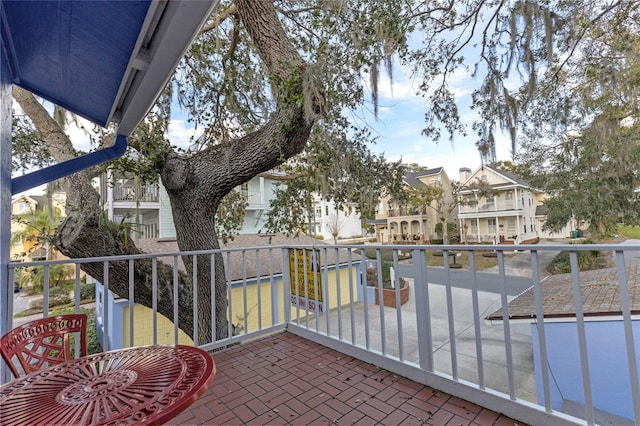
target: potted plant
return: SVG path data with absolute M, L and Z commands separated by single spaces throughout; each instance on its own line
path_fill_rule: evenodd
M 382 291 L 382 302 L 385 307 L 396 307 L 396 290 L 393 286 L 393 282 L 391 278 L 391 273 L 390 271 L 393 265 L 392 262 L 382 262 L 382 282 L 383 286 Z M 373 287 L 375 296 L 375 304 L 379 305 L 381 300 L 379 292 L 377 267 L 375 262 L 367 262 L 367 286 Z M 406 304 L 409 298 L 409 282 L 400 276 L 399 281 L 402 287 L 398 290 L 400 294 L 400 305 Z

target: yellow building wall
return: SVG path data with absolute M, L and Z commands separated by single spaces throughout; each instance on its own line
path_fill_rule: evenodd
M 134 304 L 134 335 L 133 346 L 149 345 L 153 344 L 153 310 L 142 305 Z M 174 323 L 161 314 L 157 314 L 157 344 L 174 344 Z M 125 347 L 129 345 L 130 337 L 129 305 L 123 308 L 122 328 L 123 326 L 123 344 Z M 178 340 L 179 344 L 189 345 L 193 345 L 193 340 L 185 333 L 179 329 L 179 335 Z
M 262 301 L 262 308 L 258 310 L 258 286 L 254 284 L 248 284 L 244 286 L 233 286 L 230 299 L 232 317 L 231 321 L 236 327 L 241 326 L 243 333 L 245 324 L 242 315 L 245 310 L 244 294 L 246 290 L 247 332 L 259 330 L 259 315 L 262 319 L 261 328 L 266 328 L 273 325 L 272 314 L 271 282 L 262 282 L 260 289 L 260 297 Z M 350 272 L 352 276 L 351 284 L 353 288 L 353 298 L 357 298 L 357 269 L 353 268 L 339 268 L 340 284 L 340 306 L 350 304 L 349 279 Z M 328 300 L 327 311 L 338 307 L 338 289 L 335 269 L 331 268 L 327 275 L 326 304 Z M 284 321 L 283 281 L 280 277 L 275 283 L 278 311 L 277 324 Z M 297 307 L 292 305 L 291 313 L 293 319 L 297 314 Z M 300 308 L 300 317 L 304 317 L 305 309 Z
M 242 333 L 255 331 L 273 326 L 273 310 L 272 297 L 277 298 L 278 314 L 276 323 L 284 323 L 283 279 L 279 278 L 274 283 L 275 296 L 272 292 L 272 285 L 270 281 L 263 281 L 260 285 L 260 297 L 258 297 L 258 285 L 251 283 L 244 285 L 236 285 L 232 287 L 230 298 L 231 312 L 231 321 L 236 327 L 237 332 Z M 153 344 L 153 328 L 152 317 L 153 311 L 149 308 L 135 304 L 134 309 L 134 345 L 146 345 Z M 341 302 L 342 306 L 350 304 L 349 279 L 350 272 L 352 276 L 353 298 L 357 298 L 357 272 L 355 267 L 339 269 Z M 157 325 L 158 329 L 158 344 L 173 344 L 174 329 L 173 322 L 158 313 Z M 336 271 L 332 268 L 327 274 L 327 287 L 326 292 L 328 304 L 328 310 L 338 307 Z M 126 346 L 129 342 L 129 306 L 123 309 L 122 325 L 123 329 L 123 341 Z M 193 345 L 193 341 L 183 331 L 179 330 L 179 344 Z M 291 317 L 295 318 L 297 314 L 297 306 L 292 306 Z M 246 295 L 246 331 L 244 318 L 245 306 L 245 293 Z M 301 307 L 300 318 L 304 317 L 306 311 Z M 262 301 L 261 308 L 257 308 L 260 300 Z

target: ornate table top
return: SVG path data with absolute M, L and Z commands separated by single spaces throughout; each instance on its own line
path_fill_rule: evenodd
M 63 363 L 25 376 L 8 383 L 0 388 L 0 425 L 69 424 L 161 424 L 177 415 L 194 402 L 210 385 L 215 375 L 215 364 L 210 354 L 198 348 L 183 345 L 169 346 L 154 345 L 129 348 L 91 355 Z

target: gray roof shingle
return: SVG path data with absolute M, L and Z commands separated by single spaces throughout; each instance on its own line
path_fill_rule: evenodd
M 619 316 L 622 312 L 617 268 L 608 268 L 597 270 L 579 272 L 579 278 L 584 316 Z M 542 295 L 543 314 L 545 318 L 571 318 L 576 316 L 576 310 L 573 295 L 573 287 L 571 274 L 560 274 L 548 277 L 541 285 Z M 511 301 L 508 306 L 509 318 L 514 319 L 536 319 L 534 291 L 532 287 Z M 627 284 L 631 314 L 636 315 L 640 314 L 640 265 L 632 265 L 626 267 Z M 487 320 L 502 321 L 502 308 L 487 316 Z

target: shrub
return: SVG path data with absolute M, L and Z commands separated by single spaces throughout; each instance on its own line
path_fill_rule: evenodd
M 381 261 L 386 261 L 393 262 L 393 249 L 380 249 Z M 369 259 L 376 259 L 376 249 L 365 249 L 366 257 Z M 398 260 L 403 260 L 411 257 L 411 252 L 407 253 L 398 251 Z M 360 254 L 359 248 L 357 253 Z
M 606 267 L 607 262 L 604 254 L 597 250 L 591 250 L 589 251 L 581 251 L 577 252 L 577 261 L 579 270 L 581 271 L 598 269 Z M 569 252 L 563 251 L 556 256 L 547 268 L 547 271 L 552 274 L 571 273 L 570 256 Z M 585 244 L 593 244 L 593 241 L 587 240 L 582 243 Z
M 71 297 L 65 292 L 65 294 L 50 295 L 49 300 L 49 308 L 57 307 L 67 305 L 72 303 Z M 44 299 L 37 299 L 30 302 L 29 307 L 31 309 L 35 309 L 42 310 L 44 305 Z
M 90 300 L 95 300 L 95 283 L 91 283 L 87 284 L 82 284 L 80 287 L 80 299 L 81 301 Z
M 95 320 L 95 309 L 81 308 L 80 311 L 86 314 L 88 318 L 87 325 L 87 342 L 88 354 L 93 354 L 103 352 L 98 338 Z M 75 312 L 74 308 L 65 308 L 63 309 L 59 309 L 52 313 L 52 315 L 70 314 Z
M 393 261 L 383 260 L 381 264 L 381 270 L 382 276 L 383 288 L 392 288 L 390 270 L 393 266 Z M 371 275 L 367 274 L 367 285 L 372 286 L 378 286 L 378 270 L 376 265 L 375 272 Z
M 67 297 L 69 294 L 69 292 L 63 288 L 58 286 L 50 288 L 49 293 L 50 298 L 52 298 L 66 295 Z

